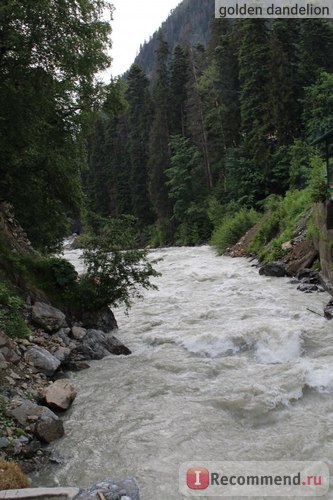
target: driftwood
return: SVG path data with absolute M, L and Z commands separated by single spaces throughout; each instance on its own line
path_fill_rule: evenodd
M 103 493 L 99 491 L 97 491 L 97 494 L 100 499 L 101 500 L 106 500 L 106 499 Z
M 325 316 L 321 314 L 316 311 L 313 310 L 309 308 L 307 308 L 308 311 L 313 313 L 321 317 L 323 317 Z

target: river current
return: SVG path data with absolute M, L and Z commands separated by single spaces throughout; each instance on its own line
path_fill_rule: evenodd
M 194 248 L 170 248 L 151 252 L 152 258 L 164 258 L 156 267 L 163 275 L 155 280 L 159 289 L 144 292 L 144 300 L 136 301 L 127 317 L 122 309 L 114 310 L 119 327 L 115 335 L 134 352 L 130 357 L 111 357 L 91 363 L 91 369 L 72 375 L 79 394 L 65 420 L 66 437 L 53 446 L 54 454 L 64 457 L 63 465 L 51 467 L 37 478 L 37 483 L 86 486 L 107 478 L 118 479 L 133 475 L 139 482 L 142 500 L 178 500 L 184 498 L 178 491 L 178 469 L 182 462 L 253 460 L 318 460 L 327 462 L 333 470 L 333 324 L 308 310 L 321 311 L 330 298 L 326 293 L 304 294 L 287 278 L 261 277 L 248 260 L 217 257 L 209 247 Z M 66 257 L 79 266 L 79 252 L 66 252 Z

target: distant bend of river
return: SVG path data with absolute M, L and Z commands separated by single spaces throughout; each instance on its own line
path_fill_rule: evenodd
M 65 418 L 66 437 L 54 444 L 54 453 L 66 458 L 63 465 L 51 467 L 37 478 L 37 483 L 86 486 L 107 478 L 119 479 L 134 475 L 140 486 L 142 500 L 176 500 L 184 498 L 178 491 L 178 470 L 181 463 L 190 461 L 259 460 L 324 460 L 333 468 L 333 323 L 310 312 L 306 308 L 321 311 L 329 299 L 327 293 L 303 295 L 285 278 L 261 277 L 247 260 L 216 256 L 210 247 L 193 248 L 171 248 L 154 251 L 150 256 L 164 259 L 156 266 L 163 275 L 155 280 L 159 289 L 145 292 L 144 300 L 136 302 L 127 316 L 120 310 L 114 310 L 120 329 L 115 333 L 134 353 L 128 357 L 110 357 L 91 364 L 91 369 L 72 375 L 78 390 L 78 397 Z M 79 251 L 66 252 L 67 259 L 78 264 Z

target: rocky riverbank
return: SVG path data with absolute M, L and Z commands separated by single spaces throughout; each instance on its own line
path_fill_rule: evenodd
M 17 461 L 24 471 L 29 473 L 49 461 L 56 461 L 57 457 L 52 457 L 46 445 L 64 436 L 64 429 L 61 416 L 70 406 L 76 397 L 76 390 L 70 379 L 70 372 L 89 368 L 89 361 L 111 355 L 128 355 L 131 351 L 112 334 L 117 325 L 111 310 L 105 309 L 93 315 L 88 315 L 79 323 L 73 323 L 59 310 L 46 303 L 37 302 L 25 305 L 25 316 L 32 333 L 29 339 L 11 339 L 0 330 L 0 375 L 1 379 L 0 410 L 0 457 Z M 2 489 L 0 476 L 0 489 Z

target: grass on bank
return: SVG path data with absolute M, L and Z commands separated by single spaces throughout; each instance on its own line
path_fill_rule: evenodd
M 243 235 L 260 220 L 260 214 L 253 209 L 247 209 L 243 208 L 233 214 L 228 214 L 223 218 L 221 223 L 217 227 L 212 234 L 211 243 L 219 255 L 222 255 L 228 247 L 235 245 Z
M 18 489 L 27 488 L 31 487 L 31 482 L 27 476 L 20 468 L 16 463 L 7 461 L 0 457 L 0 490 Z

